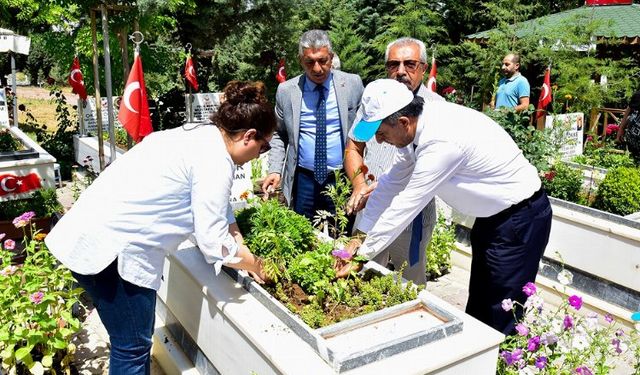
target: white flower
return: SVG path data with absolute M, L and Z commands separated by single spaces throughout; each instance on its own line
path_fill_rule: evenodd
M 573 275 L 570 271 L 566 270 L 563 269 L 562 271 L 558 273 L 557 278 L 558 280 L 561 284 L 566 286 L 572 284 L 573 280 Z
M 531 308 L 542 309 L 544 305 L 544 301 L 543 298 L 536 294 L 531 296 L 527 299 L 527 300 L 524 305 L 527 310 Z
M 537 373 L 538 371 L 534 366 L 528 365 L 530 366 L 527 366 L 518 370 L 518 374 L 521 375 L 532 375 Z
M 583 351 L 589 348 L 589 340 L 587 336 L 582 334 L 576 334 L 573 338 L 572 343 L 572 347 L 580 351 Z
M 551 321 L 552 332 L 558 335 L 560 335 L 564 330 L 564 323 L 562 319 L 556 318 Z
M 592 331 L 596 331 L 602 328 L 599 326 L 597 314 L 589 314 L 585 319 L 585 323 L 587 330 Z

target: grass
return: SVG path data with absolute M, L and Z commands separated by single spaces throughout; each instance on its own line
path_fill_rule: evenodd
M 55 110 L 56 106 L 52 99 L 36 99 L 28 98 L 19 100 L 19 105 L 24 105 L 26 110 L 26 111 L 18 111 L 18 120 L 20 124 L 28 123 L 26 112 L 27 111 L 31 113 L 35 119 L 37 123 L 47 126 L 47 131 L 54 131 L 57 129 L 56 112 Z M 71 107 L 69 111 L 72 111 Z

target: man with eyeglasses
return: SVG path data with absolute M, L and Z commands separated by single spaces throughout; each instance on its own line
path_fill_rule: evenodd
M 324 210 L 334 214 L 335 208 L 332 201 L 323 193 L 328 186 L 335 185 L 334 170 L 343 170 L 343 155 L 349 127 L 353 124 L 364 87 L 359 76 L 332 69 L 331 65 L 334 54 L 327 32 L 322 30 L 309 30 L 302 35 L 299 42 L 299 57 L 304 73 L 279 85 L 276 94 L 276 114 L 278 127 L 270 143 L 272 147 L 269 157 L 269 173 L 262 185 L 263 193 L 270 194 L 281 185 L 284 197 L 294 210 L 310 219 L 314 218 L 318 210 Z
M 406 263 L 403 273 L 403 277 L 418 284 L 426 284 L 426 257 L 425 250 L 430 240 L 436 220 L 435 201 L 431 200 L 417 217 L 412 224 L 405 228 L 397 239 L 372 260 L 388 268 L 392 264 L 396 269 Z M 397 148 L 387 143 L 378 143 L 373 139 L 366 143 L 356 141 L 350 133 L 345 158 L 345 169 L 354 186 L 352 195 L 348 204 L 347 212 L 357 212 L 363 209 L 379 178 L 390 169 Z M 428 68 L 426 48 L 423 42 L 415 38 L 403 37 L 388 44 L 385 55 L 385 66 L 388 78 L 394 79 L 404 84 L 416 95 L 428 102 L 445 100 L 440 96 L 428 90 L 423 83 L 424 75 Z M 363 113 L 359 112 L 356 124 L 361 118 Z

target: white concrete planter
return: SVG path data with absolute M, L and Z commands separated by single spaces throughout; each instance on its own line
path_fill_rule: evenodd
M 568 161 L 563 162 L 568 166 L 574 169 L 581 170 L 583 177 L 583 182 L 582 186 L 585 191 L 595 191 L 600 182 L 604 179 L 608 171 L 607 169 L 577 163 Z
M 505 336 L 452 307 L 429 293 L 423 292 L 418 300 L 317 330 L 308 327 L 249 279 L 242 277 L 239 284 L 225 273 L 215 276 L 211 265 L 206 264 L 198 249 L 192 247 L 178 251 L 167 258 L 163 283 L 159 292 L 157 314 L 200 373 L 243 374 L 254 372 L 258 374 L 416 374 L 431 373 L 454 374 L 495 374 L 498 348 Z
M 56 159 L 17 127 L 9 127 L 9 131 L 24 144 L 27 150 L 11 153 L 14 155 L 5 155 L 0 162 L 0 176 L 4 176 L 0 182 L 0 189 L 4 189 L 0 195 L 0 201 L 11 199 L 27 198 L 31 195 L 32 191 L 26 191 L 22 193 L 14 193 L 19 190 L 12 186 L 8 186 L 10 182 L 8 180 L 27 176 L 34 174 L 38 176 L 42 188 L 55 188 L 55 183 L 54 166 Z
M 91 157 L 91 161 L 89 163 L 95 173 L 100 173 L 100 166 L 98 146 L 98 141 L 97 137 L 85 137 L 78 135 L 74 135 L 74 155 L 76 163 L 82 166 L 88 166 L 85 161 L 87 157 Z M 110 142 L 104 141 L 103 146 L 105 162 L 105 165 L 109 164 L 111 160 Z M 116 157 L 125 153 L 125 150 L 116 147 Z

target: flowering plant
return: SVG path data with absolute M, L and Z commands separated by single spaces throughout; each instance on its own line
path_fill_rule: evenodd
M 68 373 L 75 347 L 70 340 L 80 328 L 80 322 L 72 313 L 72 308 L 77 302 L 82 289 L 73 288 L 73 279 L 69 271 L 58 263 L 48 250 L 43 242 L 45 235 L 36 231 L 31 221 L 34 212 L 27 212 L 14 219 L 14 225 L 30 232 L 23 242 L 27 256 L 23 264 L 12 264 L 12 251 L 16 246 L 15 241 L 7 239 L 0 243 L 0 356 L 2 360 L 2 369 L 9 374 L 21 374 L 26 373 L 41 374 L 47 371 L 54 373 Z M 4 234 L 0 234 L 0 241 L 4 238 Z
M 527 283 L 522 290 L 528 297 L 524 305 L 509 299 L 502 300 L 502 309 L 515 312 L 519 308 L 523 308 L 524 314 L 515 326 L 516 334 L 509 336 L 501 346 L 498 364 L 498 374 L 580 374 L 585 375 L 606 374 L 615 367 L 616 362 L 623 353 L 638 359 L 638 334 L 634 331 L 630 335 L 619 328 L 611 315 L 586 314 L 586 316 L 578 314 L 583 305 L 582 297 L 573 295 L 563 301 L 555 311 L 546 311 L 544 302 L 534 283 Z M 558 276 L 561 283 L 565 285 L 571 282 L 571 274 L 564 270 Z M 636 371 L 640 371 L 640 362 L 634 364 Z

